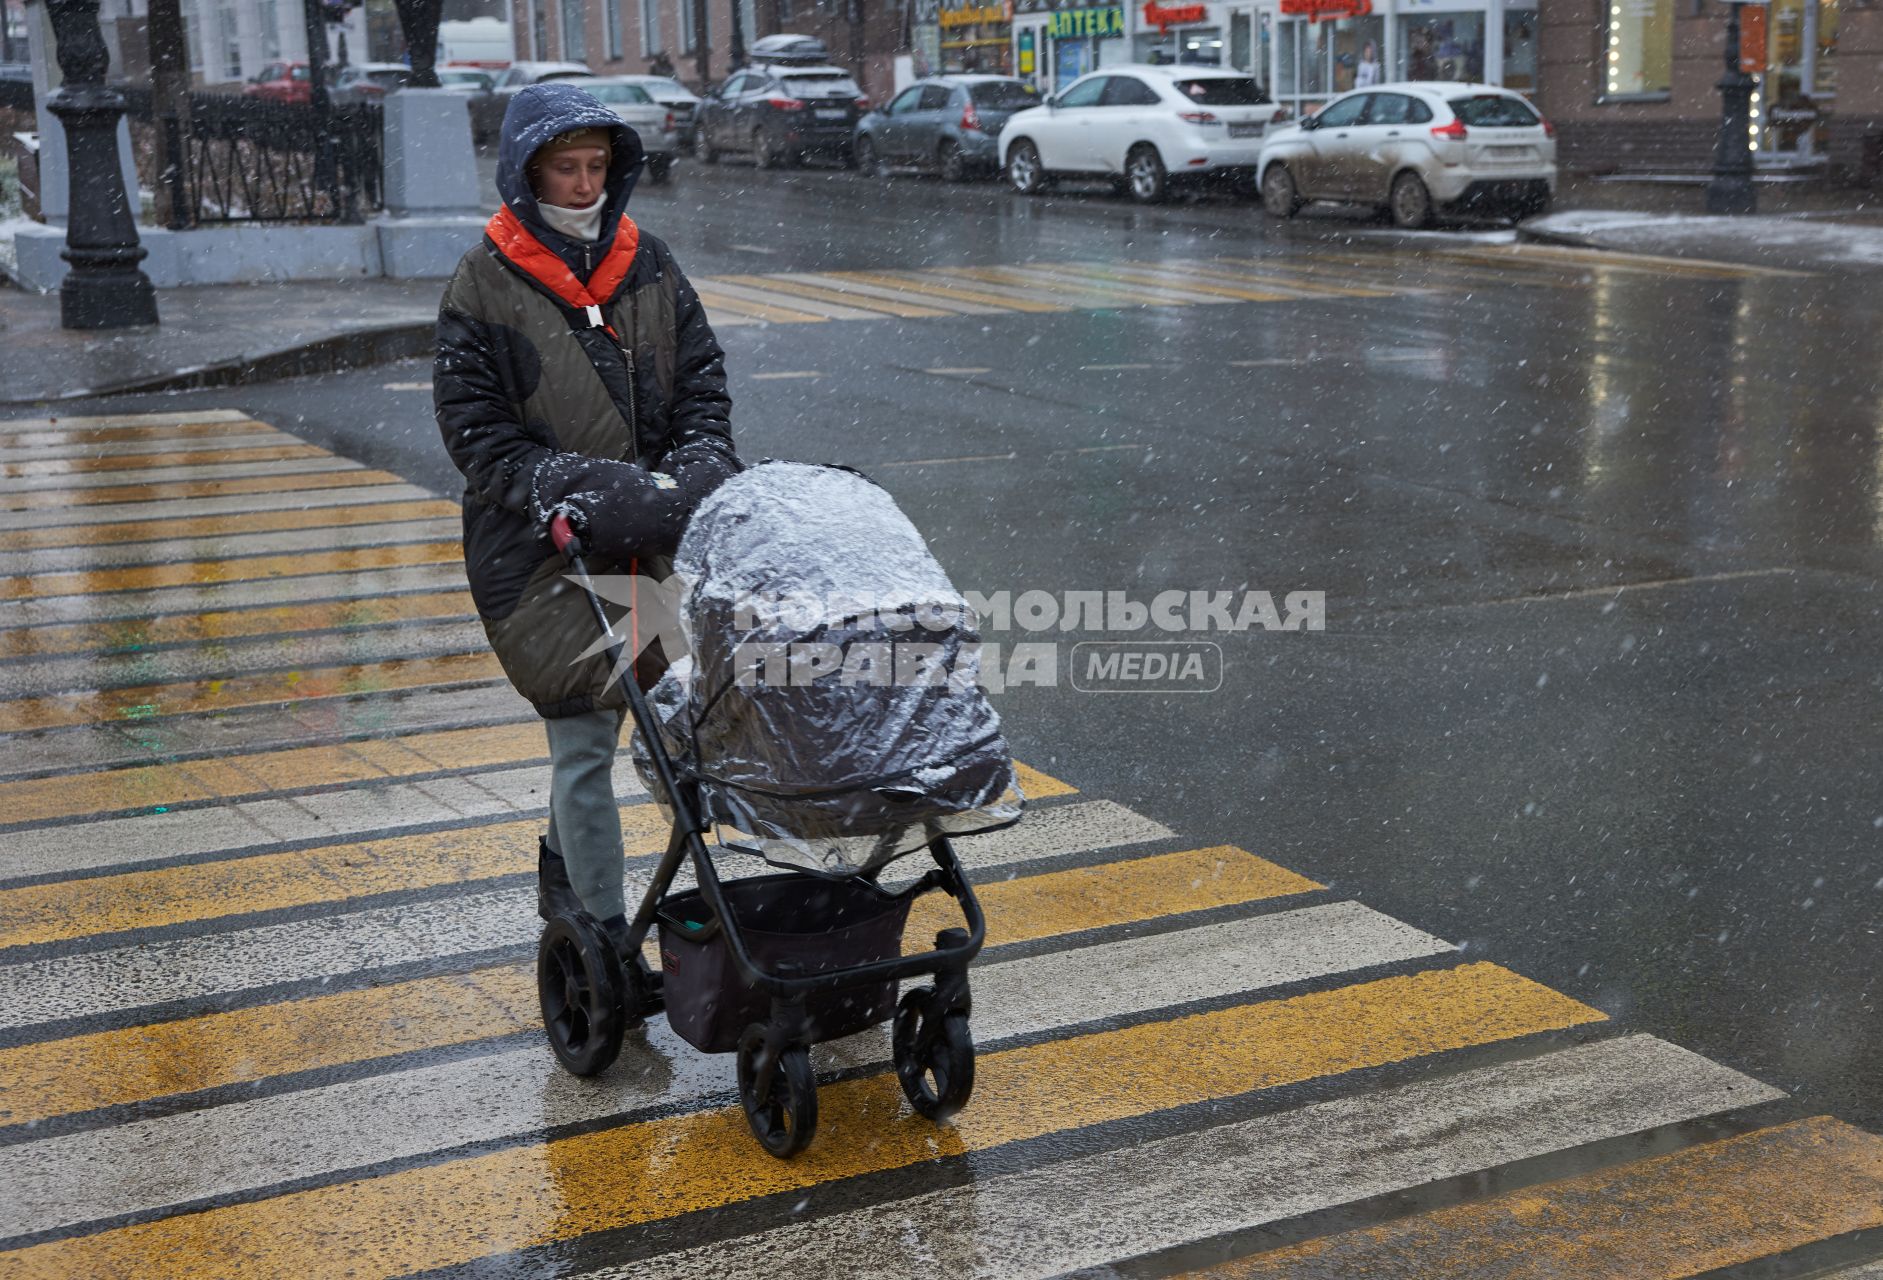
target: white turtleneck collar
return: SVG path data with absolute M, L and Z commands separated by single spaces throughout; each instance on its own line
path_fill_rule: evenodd
M 554 230 L 571 239 L 582 242 L 593 242 L 599 239 L 605 199 L 599 198 L 586 209 L 572 209 L 555 206 L 539 201 L 537 207 L 545 223 Z

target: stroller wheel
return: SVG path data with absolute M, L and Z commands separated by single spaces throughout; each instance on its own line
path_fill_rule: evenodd
M 815 1078 L 810 1063 L 808 1050 L 802 1045 L 790 1045 L 778 1052 L 768 1071 L 761 1071 L 761 1060 L 765 1054 L 765 1027 L 756 1023 L 743 1034 L 737 1055 L 739 1089 L 749 1126 L 760 1143 L 773 1157 L 789 1158 L 807 1146 L 815 1132 L 818 1110 Z
M 904 1094 L 917 1112 L 935 1121 L 945 1120 L 966 1105 L 973 1091 L 975 1064 L 974 1051 L 966 1012 L 951 1010 L 937 1016 L 933 989 L 924 987 L 910 990 L 902 998 L 895 1017 L 892 1039 L 895 1066 Z
M 618 1056 L 625 1027 L 623 1007 L 624 975 L 616 951 L 598 923 L 587 912 L 560 912 L 550 920 L 539 942 L 537 977 L 543 1023 L 552 1049 L 562 1066 L 576 1076 L 591 1076 L 605 1069 Z

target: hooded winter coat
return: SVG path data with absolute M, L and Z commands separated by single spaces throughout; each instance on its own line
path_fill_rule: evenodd
M 445 446 L 466 480 L 463 504 L 465 563 L 473 599 L 506 676 L 543 716 L 555 718 L 624 704 L 604 654 L 580 657 L 598 635 L 587 600 L 563 575 L 564 565 L 548 536 L 548 520 L 559 510 L 590 518 L 590 572 L 662 576 L 687 511 L 717 479 L 736 469 L 722 354 L 696 294 L 663 243 L 639 230 L 622 212 L 644 164 L 640 140 L 613 112 L 574 85 L 551 83 L 524 88 L 512 99 L 501 129 L 497 186 L 505 207 L 491 220 L 482 243 L 464 256 L 446 289 L 437 325 L 433 402 Z M 540 215 L 525 169 L 542 145 L 569 130 L 598 127 L 612 135 L 601 235 L 593 244 L 571 240 L 554 231 Z M 659 674 L 658 658 L 636 667 L 643 684 Z

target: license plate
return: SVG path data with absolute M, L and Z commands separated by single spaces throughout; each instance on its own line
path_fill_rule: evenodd
M 1490 146 L 1487 151 L 1492 158 L 1514 160 L 1531 158 L 1532 154 L 1532 148 L 1525 146 Z
M 815 118 L 822 120 L 843 120 L 846 116 L 846 112 L 840 108 L 835 109 L 817 109 L 814 113 Z
M 1243 138 L 1261 136 L 1264 130 L 1264 125 L 1260 123 L 1231 123 L 1228 127 L 1228 137 L 1233 138 Z

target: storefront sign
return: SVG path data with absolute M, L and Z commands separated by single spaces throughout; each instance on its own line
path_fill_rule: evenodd
M 1124 11 L 1122 7 L 1110 7 L 1060 11 L 1053 14 L 1045 29 L 1055 39 L 1088 37 L 1105 38 L 1125 35 Z
M 1284 16 L 1305 16 L 1311 23 L 1327 19 L 1343 19 L 1363 17 L 1371 14 L 1373 9 L 1371 0 L 1281 0 L 1280 8 Z
M 1739 64 L 1742 73 L 1759 74 L 1767 70 L 1768 35 L 1766 8 L 1759 6 L 1747 6 L 1741 14 L 1742 29 Z
M 970 5 L 965 7 L 941 10 L 939 24 L 943 29 L 990 24 L 998 24 L 1010 21 L 1010 13 L 1005 5 Z
M 1205 4 L 1191 4 L 1172 6 L 1161 5 L 1154 0 L 1145 0 L 1142 11 L 1146 26 L 1155 26 L 1162 32 L 1168 32 L 1170 27 L 1201 24 L 1207 20 L 1208 12 Z

